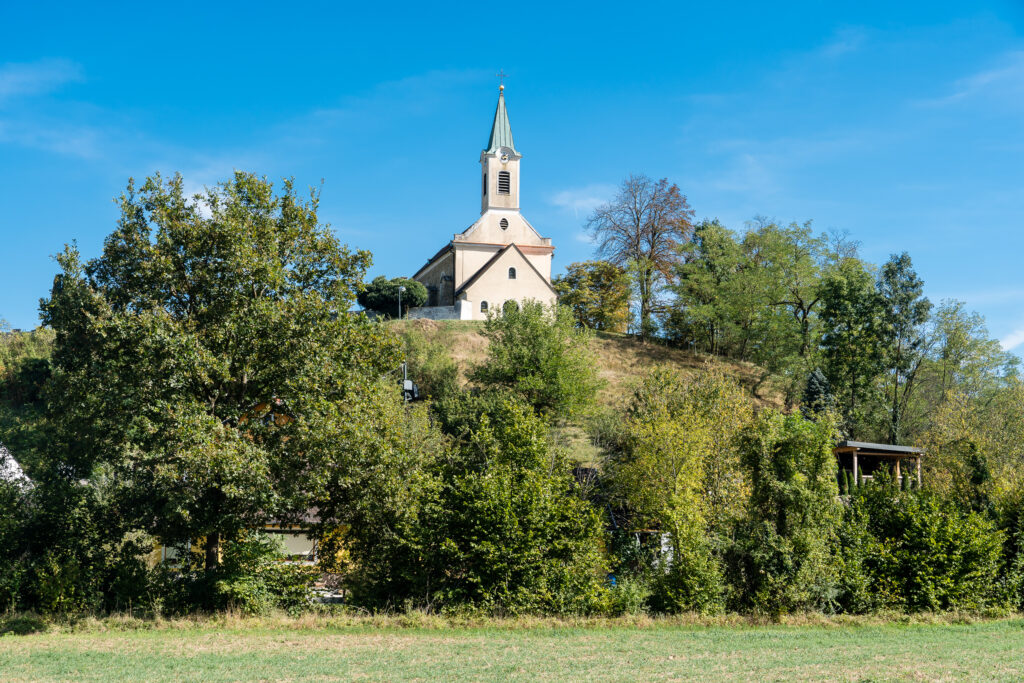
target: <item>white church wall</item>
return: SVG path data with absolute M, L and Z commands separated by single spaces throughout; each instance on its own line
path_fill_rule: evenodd
M 460 235 L 456 236 L 455 241 L 479 242 L 504 245 L 511 243 L 541 246 L 549 246 L 552 241 L 548 238 L 541 238 L 518 211 L 490 210 L 481 216 L 476 223 Z M 502 229 L 501 224 L 502 219 L 507 220 L 508 227 Z
M 480 304 L 486 300 L 489 310 L 500 312 L 505 302 L 512 300 L 520 303 L 531 299 L 540 301 L 546 305 L 553 305 L 557 299 L 546 281 L 537 275 L 519 252 L 513 249 L 507 252 L 487 269 L 476 281 L 465 290 L 467 304 L 472 301 L 472 320 L 486 320 L 487 312 L 480 310 Z M 508 276 L 509 267 L 516 267 L 516 278 L 511 281 Z

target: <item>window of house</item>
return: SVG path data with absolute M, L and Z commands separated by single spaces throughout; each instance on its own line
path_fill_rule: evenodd
M 508 278 L 512 280 L 516 279 L 517 274 L 516 272 L 516 268 L 512 267 L 511 266 L 508 270 Z
M 485 314 L 488 310 L 488 305 L 487 301 L 482 301 L 480 305 L 480 312 Z
M 498 171 L 498 190 L 499 194 L 510 194 L 510 172 L 506 171 Z
M 506 218 L 502 218 L 499 223 L 500 227 L 504 230 L 508 228 L 509 224 L 508 220 Z

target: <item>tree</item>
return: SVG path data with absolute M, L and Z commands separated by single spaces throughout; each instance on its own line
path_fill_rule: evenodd
M 821 286 L 822 307 L 821 311 L 823 371 L 833 389 L 844 424 L 844 429 L 851 438 L 861 436 L 868 427 L 873 412 L 878 405 L 876 391 L 877 381 L 885 370 L 885 340 L 882 303 L 871 274 L 861 260 L 846 258 L 824 276 Z
M 676 265 L 676 280 L 673 288 L 676 294 L 677 307 L 670 316 L 667 325 L 669 334 L 679 342 L 690 338 L 710 353 L 723 354 L 729 349 L 735 334 L 731 295 L 734 290 L 734 282 L 741 267 L 742 251 L 733 233 L 716 220 L 700 222 L 694 229 L 691 240 L 680 247 L 681 263 Z
M 272 517 L 289 515 L 308 502 L 301 489 L 309 467 L 299 439 L 288 438 L 298 424 L 320 424 L 319 416 L 335 403 L 355 400 L 378 377 L 395 370 L 400 360 L 400 343 L 377 324 L 348 313 L 370 258 L 368 252 L 349 252 L 317 218 L 317 193 L 302 201 L 288 180 L 277 194 L 271 182 L 237 171 L 232 179 L 191 198 L 185 196 L 183 178 L 150 177 L 138 190 L 132 181 L 120 199 L 121 216 L 100 257 L 83 263 L 73 246 L 57 257 L 61 267 L 49 298 L 42 302 L 43 321 L 56 331 L 51 397 L 60 475 L 70 480 L 87 479 L 102 471 L 113 483 L 112 499 L 124 514 L 169 546 L 205 537 L 207 570 L 218 566 L 221 541 Z
M 692 233 L 691 219 L 694 213 L 678 186 L 664 178 L 656 181 L 644 175 L 630 175 L 623 182 L 614 198 L 609 202 L 597 208 L 587 221 L 586 228 L 596 241 L 599 256 L 620 267 L 629 268 L 633 274 L 637 306 L 639 330 L 642 337 L 647 338 L 656 331 L 655 315 L 659 309 L 659 293 L 663 285 L 671 281 L 674 275 L 673 266 L 679 260 L 678 247 L 688 240 Z
M 521 309 L 487 317 L 483 333 L 489 342 L 486 360 L 471 371 L 470 379 L 482 387 L 503 387 L 509 389 L 541 414 L 552 420 L 570 417 L 586 409 L 592 402 L 599 384 L 594 360 L 589 347 L 591 332 L 576 327 L 570 309 L 560 306 L 546 308 L 537 301 L 525 301 Z
M 813 372 L 808 375 L 801 402 L 801 411 L 805 418 L 812 419 L 817 414 L 832 410 L 834 403 L 834 398 L 830 384 L 822 371 L 816 368 Z
M 835 543 L 842 512 L 837 487 L 834 426 L 827 420 L 811 422 L 798 415 L 784 415 L 766 409 L 742 436 L 741 453 L 752 487 L 747 525 L 739 534 L 738 555 L 732 567 L 749 606 L 774 612 L 826 608 L 833 599 L 839 578 Z
M 913 269 L 909 255 L 905 252 L 899 255 L 893 255 L 880 271 L 877 284 L 881 304 L 886 368 L 886 388 L 889 418 L 887 428 L 887 435 L 890 443 L 899 443 L 903 436 L 903 417 L 910 399 L 916 387 L 916 378 L 927 351 L 925 326 L 932 306 L 929 300 L 923 296 L 923 282 Z
M 366 309 L 376 312 L 388 318 L 397 316 L 400 300 L 403 318 L 409 309 L 425 305 L 428 299 L 428 293 L 426 287 L 421 283 L 415 280 L 400 277 L 389 280 L 383 276 L 379 276 L 361 288 L 357 296 L 358 303 Z M 400 291 L 400 287 L 404 287 L 404 291 Z
M 351 582 L 354 603 L 374 607 L 405 605 L 435 609 L 469 606 L 504 614 L 537 611 L 568 613 L 589 612 L 600 606 L 607 569 L 601 552 L 603 531 L 599 513 L 577 494 L 567 461 L 549 446 L 547 426 L 529 406 L 507 396 L 462 394 L 443 401 L 441 423 L 454 428 L 452 444 L 438 443 L 421 408 L 410 409 L 421 416 L 411 422 L 405 446 L 381 443 L 367 451 L 343 438 L 338 445 L 363 461 L 363 467 L 344 469 L 357 477 L 344 487 L 351 491 L 352 502 L 333 509 L 348 517 L 353 506 L 356 512 L 344 535 L 356 563 Z M 394 457 L 401 452 L 420 455 Z
M 616 504 L 632 514 L 634 528 L 654 528 L 668 534 L 672 552 L 671 561 L 656 582 L 656 599 L 667 610 L 711 610 L 720 607 L 722 588 L 716 541 L 739 515 L 748 489 L 737 462 L 736 437 L 752 416 L 751 406 L 741 388 L 718 373 L 709 371 L 689 379 L 668 368 L 657 368 L 644 377 L 633 398 L 627 416 L 621 450 L 605 463 Z
M 626 270 L 606 261 L 588 261 L 568 265 L 565 275 L 555 278 L 553 285 L 559 297 L 559 303 L 572 309 L 578 325 L 590 329 L 624 333 L 628 329 L 630 286 L 629 274 Z

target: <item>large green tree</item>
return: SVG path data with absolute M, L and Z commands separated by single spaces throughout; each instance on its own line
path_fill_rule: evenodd
M 43 320 L 57 333 L 53 356 L 52 407 L 61 472 L 70 479 L 86 479 L 101 472 L 114 483 L 116 504 L 143 528 L 170 546 L 205 537 L 207 569 L 218 565 L 220 540 L 273 516 L 286 515 L 307 502 L 301 484 L 309 469 L 299 439 L 288 439 L 296 424 L 315 423 L 328 404 L 350 400 L 400 364 L 400 344 L 375 323 L 348 313 L 370 258 L 367 252 L 349 252 L 317 218 L 318 194 L 303 199 L 288 180 L 277 190 L 265 179 L 239 171 L 230 180 L 191 198 L 185 194 L 183 178 L 150 177 L 139 188 L 132 182 L 119 200 L 121 216 L 100 257 L 83 262 L 73 246 L 57 257 L 61 268 L 50 296 L 42 302 Z
M 580 326 L 590 329 L 617 332 L 626 332 L 629 321 L 630 278 L 628 271 L 607 261 L 587 261 L 568 265 L 565 274 L 554 279 L 553 285 L 559 297 L 559 303 L 570 308 Z
M 923 283 L 914 270 L 909 255 L 905 252 L 890 258 L 881 268 L 877 283 L 882 312 L 886 372 L 885 382 L 888 416 L 886 432 L 890 443 L 899 444 L 904 434 L 903 417 L 915 389 L 919 369 L 926 356 L 928 338 L 925 327 L 932 305 L 923 294 Z
M 886 339 L 882 302 L 875 285 L 875 279 L 864 263 L 854 258 L 845 258 L 825 275 L 821 285 L 822 307 L 821 311 L 823 371 L 832 387 L 844 423 L 843 427 L 848 436 L 863 438 L 870 428 L 874 413 L 879 406 L 878 379 L 886 369 L 885 344 Z

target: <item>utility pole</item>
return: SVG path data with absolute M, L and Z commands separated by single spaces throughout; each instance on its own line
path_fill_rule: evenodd
M 398 291 L 398 319 L 401 320 L 402 318 L 401 295 L 407 289 L 403 286 L 399 286 Z

